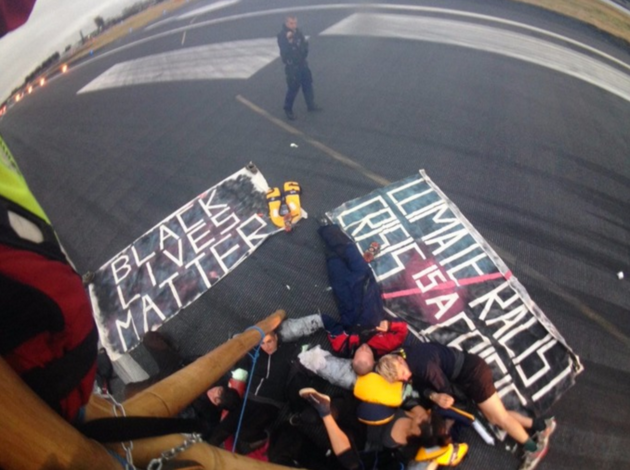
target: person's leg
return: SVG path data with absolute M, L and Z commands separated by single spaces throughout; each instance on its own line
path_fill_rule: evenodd
M 288 114 L 292 114 L 293 105 L 300 88 L 300 81 L 296 74 L 295 70 L 292 67 L 288 66 L 285 68 L 287 87 L 287 91 L 285 97 L 284 105 L 284 109 Z
M 334 293 L 340 316 L 341 323 L 344 329 L 349 329 L 357 323 L 359 314 L 358 306 L 356 300 L 353 287 L 354 283 L 355 285 L 353 272 L 349 271 L 344 261 L 335 255 L 326 260 L 329 283 Z
M 504 430 L 511 437 L 517 442 L 524 445 L 530 438 L 528 433 L 520 422 L 510 413 L 506 410 L 497 392 L 495 392 L 492 396 L 483 402 L 477 405 L 487 419 L 493 424 Z
M 312 74 L 308 66 L 306 66 L 301 68 L 300 72 L 300 79 L 303 93 L 307 107 L 308 111 L 313 111 L 318 109 L 314 101 L 314 94 Z
M 319 228 L 318 232 L 329 250 L 335 254 L 344 261 L 350 271 L 361 276 L 367 274 L 370 270 L 368 263 L 366 263 L 362 255 L 354 243 L 341 229 L 338 225 L 330 224 Z

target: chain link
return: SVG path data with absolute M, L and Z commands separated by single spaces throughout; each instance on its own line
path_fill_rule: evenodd
M 115 417 L 126 417 L 126 412 L 123 405 L 116 400 L 107 390 L 103 390 L 99 387 L 95 387 L 94 393 L 110 402 L 112 405 L 112 412 Z M 120 442 L 126 456 L 125 459 L 126 461 L 125 470 L 135 470 L 136 468 L 133 463 L 133 457 L 132 453 L 133 449 L 133 444 L 132 440 L 127 442 Z
M 162 467 L 165 461 L 168 461 L 189 448 L 194 444 L 202 442 L 202 438 L 200 434 L 196 434 L 183 435 L 187 437 L 182 444 L 169 450 L 162 452 L 161 457 L 152 460 L 146 470 L 161 470 Z

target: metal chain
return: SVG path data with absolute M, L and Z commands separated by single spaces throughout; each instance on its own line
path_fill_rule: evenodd
M 189 448 L 194 444 L 202 442 L 202 438 L 200 434 L 194 433 L 196 434 L 184 434 L 184 436 L 188 436 L 182 444 L 169 450 L 162 452 L 160 458 L 153 459 L 148 465 L 147 470 L 161 470 L 164 462 L 173 458 L 182 452 L 183 452 Z
M 124 408 L 123 404 L 119 403 L 107 390 L 102 390 L 98 387 L 96 387 L 95 394 L 109 401 L 112 405 L 112 412 L 115 417 L 126 417 L 126 412 Z M 133 457 L 132 452 L 133 448 L 133 444 L 132 440 L 127 442 L 121 442 L 121 446 L 125 452 L 126 457 L 125 458 L 126 461 L 125 470 L 135 470 L 136 468 L 133 463 Z

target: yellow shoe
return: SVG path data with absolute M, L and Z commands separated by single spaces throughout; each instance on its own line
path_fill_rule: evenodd
M 283 190 L 284 201 L 288 208 L 292 224 L 296 222 L 301 218 L 301 204 L 300 200 L 301 188 L 298 182 L 289 181 L 284 183 L 284 192 Z
M 416 461 L 433 461 L 439 465 L 444 466 L 457 466 L 463 459 L 468 451 L 468 445 L 464 443 L 459 444 L 452 444 L 442 447 L 433 447 L 429 449 L 424 448 L 420 448 L 415 458 Z
M 269 215 L 273 224 L 281 228 L 285 228 L 285 218 L 280 215 L 280 210 L 282 203 L 282 196 L 279 188 L 275 187 L 267 190 L 266 197 L 268 203 L 269 209 Z
M 455 466 L 459 464 L 464 458 L 468 451 L 468 445 L 465 443 L 461 443 L 457 444 L 449 444 L 447 452 L 442 455 L 435 460 L 439 465 L 446 466 Z

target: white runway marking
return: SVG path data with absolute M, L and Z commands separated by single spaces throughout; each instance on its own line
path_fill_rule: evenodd
M 630 76 L 589 56 L 541 39 L 489 26 L 444 19 L 392 14 L 356 13 L 324 31 L 320 35 L 337 36 L 362 36 L 388 38 L 398 38 L 447 44 L 489 52 L 514 58 L 549 68 L 585 81 L 610 92 L 630 102 Z
M 264 67 L 279 57 L 277 42 L 275 38 L 229 42 L 195 47 L 149 56 L 143 58 L 117 64 L 95 79 L 80 90 L 77 94 L 112 88 L 142 84 L 190 80 L 247 79 Z

